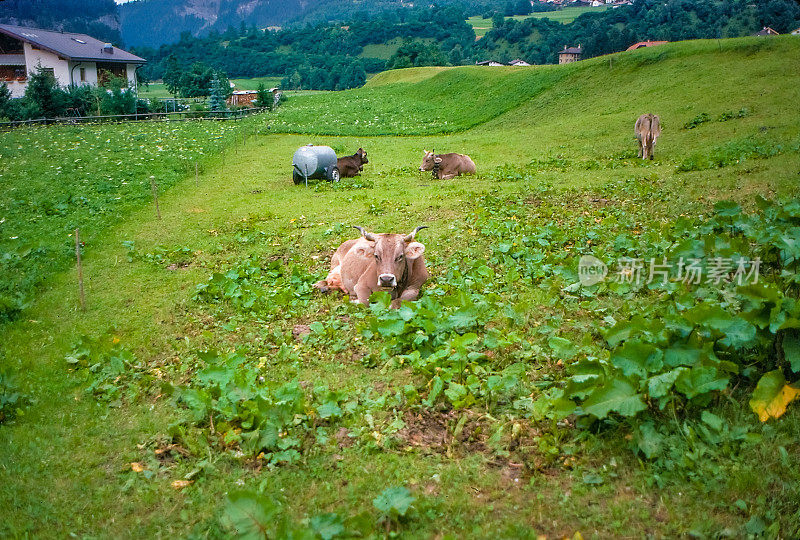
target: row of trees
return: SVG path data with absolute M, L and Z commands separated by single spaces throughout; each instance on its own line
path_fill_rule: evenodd
M 162 46 L 158 49 L 135 49 L 136 53 L 148 59 L 148 65 L 142 70 L 149 79 L 168 78 L 175 66 L 188 65 L 202 61 L 217 70 L 226 72 L 232 76 L 249 77 L 269 75 L 285 77 L 285 88 L 343 89 L 361 85 L 366 79 L 366 74 L 406 64 L 404 60 L 387 62 L 385 51 L 372 53 L 382 58 L 369 57 L 364 46 L 383 45 L 393 40 L 437 42 L 433 49 L 433 61 L 426 55 L 426 63 L 445 63 L 450 59 L 452 50 L 459 50 L 453 57 L 463 61 L 464 51 L 471 48 L 475 38 L 473 30 L 466 22 L 464 10 L 451 8 L 421 8 L 384 11 L 372 18 L 359 18 L 344 24 L 320 24 L 275 31 L 243 27 L 238 29 L 230 28 L 222 34 L 214 32 L 204 37 L 196 38 L 185 32 L 178 43 Z M 412 61 L 411 65 L 421 65 Z
M 361 61 L 357 59 L 351 61 L 341 60 L 328 69 L 304 64 L 300 65 L 280 81 L 283 89 L 298 89 L 307 88 L 323 90 L 341 90 L 363 86 L 366 81 L 366 72 Z
M 187 69 L 173 55 L 168 58 L 166 63 L 167 67 L 162 77 L 166 87 L 173 95 L 190 98 L 195 97 L 208 96 L 213 81 L 217 80 L 224 98 L 230 97 L 232 90 L 227 75 L 222 71 L 214 69 L 201 62 L 195 62 Z
M 135 93 L 127 91 L 125 79 L 111 78 L 105 87 L 82 86 L 72 85 L 61 89 L 52 73 L 39 67 L 29 77 L 24 97 L 12 100 L 11 93 L 5 83 L 0 84 L 0 118 L 12 120 L 23 120 L 32 118 L 73 116 L 127 114 L 138 112 L 148 112 L 148 104 L 136 97 Z

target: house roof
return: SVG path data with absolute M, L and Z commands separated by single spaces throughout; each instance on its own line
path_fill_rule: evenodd
M 769 27 L 764 26 L 763 29 L 755 34 L 753 35 L 759 36 L 778 35 L 780 34 L 771 28 Z
M 655 46 L 664 44 L 669 42 L 667 41 L 643 41 L 634 44 L 627 48 L 628 51 L 638 49 L 644 47 Z
M 563 50 L 559 51 L 559 54 L 582 54 L 582 48 L 580 47 L 568 47 L 570 48 L 565 47 Z
M 118 63 L 145 64 L 146 60 L 116 47 L 112 47 L 106 52 L 106 43 L 84 34 L 60 32 L 2 24 L 0 24 L 0 33 L 25 41 L 50 52 L 72 61 L 96 61 Z

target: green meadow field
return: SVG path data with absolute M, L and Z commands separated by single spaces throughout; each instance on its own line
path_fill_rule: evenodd
M 572 22 L 576 18 L 584 13 L 591 12 L 601 12 L 607 10 L 608 6 L 601 6 L 597 7 L 569 7 L 550 12 L 539 12 L 528 15 L 517 15 L 505 18 L 519 21 L 531 18 L 548 18 L 556 22 L 567 24 Z M 466 22 L 473 27 L 477 38 L 484 36 L 493 26 L 492 19 L 484 19 L 480 15 L 467 18 Z
M 291 96 L 278 110 L 237 121 L 30 127 L 0 135 L 0 537 L 421 538 L 800 537 L 800 403 L 800 352 L 798 286 L 800 211 L 800 108 L 800 39 L 788 37 L 680 42 L 558 66 L 519 68 L 418 68 L 380 73 L 360 89 Z M 418 301 L 390 311 L 386 295 L 376 294 L 368 307 L 314 291 L 339 243 L 357 235 L 351 224 L 376 232 L 409 232 L 417 226 L 431 277 Z M 687 283 L 673 273 L 665 283 L 633 281 L 621 260 L 762 259 L 761 282 L 742 285 L 728 279 Z M 305 143 L 330 145 L 342 156 L 363 147 L 370 158 L 360 177 L 295 187 L 291 179 L 291 154 Z M 469 153 L 478 175 L 439 180 L 418 170 L 424 151 Z M 645 111 L 660 115 L 663 130 L 652 161 L 638 159 L 633 123 Z M 609 275 L 597 285 L 580 284 L 578 260 L 587 254 L 608 263 Z M 86 310 L 80 309 L 72 230 L 81 227 Z M 159 220 L 152 202 L 151 179 L 159 185 Z

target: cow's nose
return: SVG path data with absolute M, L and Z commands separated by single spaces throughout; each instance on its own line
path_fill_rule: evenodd
M 396 286 L 396 277 L 392 274 L 381 274 L 379 277 L 379 286 L 384 287 L 392 287 Z

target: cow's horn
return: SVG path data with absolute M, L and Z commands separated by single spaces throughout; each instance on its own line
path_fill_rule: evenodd
M 364 228 L 360 226 L 354 225 L 353 228 L 355 228 L 359 230 L 362 236 L 366 239 L 370 241 L 375 241 L 375 238 L 373 234 L 368 232 Z
M 404 239 L 405 242 L 409 242 L 413 241 L 417 232 L 421 230 L 421 229 L 428 228 L 428 226 L 419 226 L 415 228 L 413 232 L 407 235 Z

